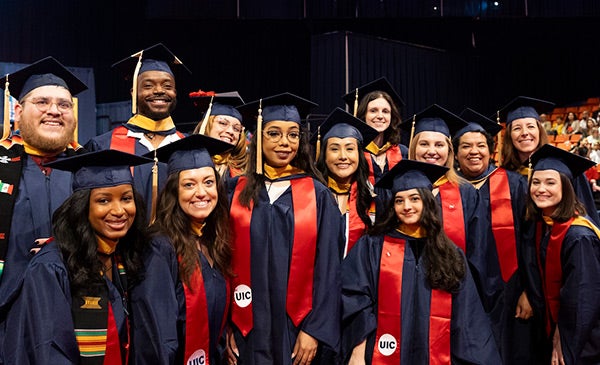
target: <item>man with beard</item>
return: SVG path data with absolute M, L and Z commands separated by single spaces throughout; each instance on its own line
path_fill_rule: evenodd
M 71 195 L 71 173 L 48 168 L 43 164 L 85 151 L 73 140 L 77 123 L 72 96 L 87 89 L 85 84 L 52 57 L 47 57 L 1 79 L 0 86 L 5 89 L 5 106 L 8 102 L 8 94 L 17 97 L 14 113 L 15 130 L 21 130 L 9 137 L 5 133 L 5 137 L 0 143 L 0 322 L 3 321 L 4 310 L 12 300 L 20 284 L 23 273 L 34 251 L 52 235 L 51 224 L 52 213 Z M 5 132 L 9 132 L 8 108 L 4 111 Z M 0 341 L 3 340 L 3 330 L 0 329 Z
M 191 73 L 176 56 L 162 44 L 157 44 L 116 63 L 111 67 L 117 67 L 127 79 L 131 76 L 132 82 L 131 94 L 132 98 L 132 111 L 133 115 L 128 122 L 111 131 L 91 139 L 86 145 L 86 149 L 92 151 L 106 149 L 114 149 L 138 155 L 142 155 L 182 138 L 184 135 L 176 130 L 171 114 L 175 108 L 177 100 L 175 77 L 171 67 L 181 69 Z M 154 206 L 158 192 L 166 180 L 166 164 L 158 162 L 158 172 L 153 174 L 153 163 L 134 167 L 134 181 L 136 190 L 144 197 L 148 206 L 148 211 L 154 213 Z

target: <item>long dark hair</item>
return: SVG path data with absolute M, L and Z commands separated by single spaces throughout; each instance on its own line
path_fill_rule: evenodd
M 444 231 L 440 218 L 440 214 L 437 202 L 431 191 L 424 188 L 416 188 L 423 202 L 423 208 L 420 220 L 421 227 L 426 231 L 427 235 L 424 239 L 424 260 L 427 277 L 429 284 L 432 288 L 438 288 L 450 292 L 454 292 L 459 288 L 460 282 L 465 276 L 466 270 L 465 261 L 458 251 L 456 246 L 448 237 Z M 387 206 L 381 221 L 376 224 L 368 233 L 373 235 L 382 234 L 394 230 L 400 226 L 401 222 L 397 216 L 394 209 L 395 201 L 395 194 Z
M 389 127 L 384 132 L 384 142 L 390 142 L 393 146 L 401 143 L 401 131 L 399 126 L 402 122 L 400 113 L 398 107 L 389 94 L 383 91 L 373 91 L 366 94 L 361 100 L 357 109 L 357 118 L 365 121 L 366 112 L 369 102 L 379 98 L 385 99 L 391 105 L 391 118 Z
M 104 280 L 101 274 L 103 267 L 98 257 L 98 247 L 96 235 L 89 221 L 90 197 L 91 189 L 85 189 L 74 192 L 55 212 L 52 219 L 53 229 L 53 234 L 62 253 L 69 275 L 71 289 L 74 294 L 81 293 L 89 293 L 91 289 L 104 285 Z M 136 214 L 132 225 L 125 236 L 120 239 L 115 252 L 121 259 L 127 273 L 129 287 L 133 286 L 141 280 L 143 275 L 143 266 L 142 255 L 147 246 L 145 205 L 141 196 L 134 191 L 134 200 L 136 207 Z
M 258 196 L 261 189 L 264 185 L 265 179 L 264 175 L 256 173 L 256 148 L 256 138 L 264 138 L 253 134 L 249 148 L 249 162 L 246 171 L 247 182 L 244 188 L 240 193 L 239 200 L 242 205 L 249 208 L 252 200 L 256 205 L 258 202 Z M 314 160 L 312 156 L 310 145 L 308 142 L 308 132 L 305 126 L 299 124 L 301 135 L 298 148 L 296 155 L 292 160 L 290 164 L 295 167 L 301 169 L 311 176 L 325 185 L 326 184 L 321 174 L 314 164 Z
M 360 142 L 357 141 L 358 149 L 358 163 L 356 172 L 354 174 L 353 179 L 357 184 L 357 199 L 356 206 L 358 215 L 367 227 L 371 227 L 372 223 L 368 213 L 373 198 L 371 194 L 371 189 L 368 183 L 369 168 L 363 151 L 363 147 Z M 327 182 L 329 175 L 329 170 L 325 161 L 328 140 L 322 144 L 318 160 L 317 161 L 316 166 Z
M 165 185 L 158 198 L 156 220 L 150 229 L 153 235 L 160 234 L 166 235 L 171 241 L 180 260 L 179 265 L 180 277 L 183 282 L 189 285 L 191 276 L 194 271 L 200 264 L 196 237 L 191 230 L 191 221 L 188 215 L 184 213 L 179 204 L 179 173 L 172 173 L 168 178 Z M 218 194 L 218 201 L 215 208 L 206 219 L 200 240 L 208 249 L 216 267 L 226 276 L 231 276 L 231 255 L 228 199 L 224 187 L 221 182 L 218 172 L 213 168 L 216 178 Z
M 550 218 L 558 222 L 565 222 L 573 217 L 586 215 L 586 211 L 584 206 L 577 197 L 570 179 L 564 174 L 559 172 L 560 179 L 562 187 L 562 197 L 555 210 Z M 526 210 L 526 219 L 531 220 L 542 219 L 542 212 L 534 202 L 529 192 L 527 199 Z M 533 179 L 528 182 L 529 191 L 531 191 L 531 186 Z

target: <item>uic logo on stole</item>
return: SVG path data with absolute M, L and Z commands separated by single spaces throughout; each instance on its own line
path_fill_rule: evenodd
M 252 292 L 251 288 L 246 285 L 242 284 L 240 284 L 235 288 L 234 293 L 234 298 L 235 302 L 239 307 L 244 308 L 251 304 L 252 302 Z
M 99 304 L 100 299 L 101 301 L 101 297 L 94 297 L 82 296 L 83 301 L 84 299 L 84 304 L 79 308 L 84 309 L 102 309 L 102 308 Z
M 186 364 L 187 365 L 203 365 L 207 363 L 206 358 L 206 354 L 204 350 L 202 349 L 198 349 L 187 359 Z
M 389 356 L 391 355 L 396 351 L 397 347 L 397 340 L 390 334 L 385 333 L 381 336 L 378 341 L 377 347 L 380 353 L 385 356 Z

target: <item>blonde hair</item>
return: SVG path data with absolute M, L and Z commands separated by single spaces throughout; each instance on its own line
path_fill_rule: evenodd
M 239 139 L 236 144 L 234 148 L 229 152 L 220 156 L 227 161 L 227 165 L 230 169 L 234 169 L 239 170 L 243 173 L 245 172 L 248 161 L 246 141 L 246 132 L 245 127 L 240 134 Z M 204 134 L 208 136 L 211 132 L 214 120 L 217 115 L 211 115 L 208 119 L 206 128 Z M 199 134 L 201 125 L 200 121 L 193 130 L 192 134 Z
M 448 157 L 444 165 L 449 168 L 449 169 L 445 175 L 446 177 L 451 183 L 460 185 L 466 182 L 466 180 L 460 177 L 457 173 L 454 167 L 454 151 L 450 137 L 444 136 L 446 144 L 448 147 Z M 408 154 L 408 159 L 416 160 L 416 148 L 420 140 L 421 132 L 416 134 L 410 142 Z

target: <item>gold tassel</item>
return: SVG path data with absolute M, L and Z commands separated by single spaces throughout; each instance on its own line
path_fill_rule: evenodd
M 529 184 L 531 180 L 532 173 L 532 169 L 531 154 L 528 159 L 529 163 L 528 164 L 528 173 L 527 171 L 528 176 L 527 180 L 529 186 Z
M 355 92 L 355 96 L 353 112 L 354 117 L 358 117 L 357 116 L 358 102 L 359 104 L 358 97 L 359 97 L 358 88 L 356 88 Z
M 214 96 L 215 95 L 211 96 L 210 102 L 207 110 L 206 111 L 199 130 L 199 134 L 200 134 L 204 135 L 205 133 L 208 122 L 209 117 L 212 109 L 212 105 L 214 97 Z
M 502 135 L 503 135 L 503 131 L 502 128 L 498 134 L 497 151 L 497 165 L 500 166 L 502 165 L 502 152 L 503 140 Z M 502 127 L 500 120 L 500 115 L 498 110 L 497 112 L 497 123 Z M 505 134 L 507 132 L 505 131 L 504 131 Z
M 321 141 L 320 128 L 320 124 L 318 127 L 318 132 L 316 144 L 316 161 L 318 161 L 320 155 Z
M 156 153 L 156 148 L 154 151 L 154 164 L 152 168 L 152 196 L 151 211 L 151 215 L 150 224 L 154 223 L 156 216 L 156 212 L 158 192 L 158 159 Z
M 77 145 L 78 141 L 78 99 L 77 97 L 73 97 L 73 114 L 75 121 L 75 128 L 74 133 L 73 140 Z
M 416 114 L 414 114 L 413 117 L 411 129 L 409 143 L 409 152 L 410 150 L 410 146 L 411 146 L 414 135 L 416 122 Z M 414 156 L 411 157 L 414 158 Z
M 138 53 L 131 56 L 132 57 L 138 57 L 138 60 L 134 71 L 133 78 L 132 83 L 133 81 L 132 90 L 132 114 L 137 114 L 137 86 L 138 74 L 142 64 L 142 60 L 143 50 Z
M 3 129 L 3 135 L 1 140 L 5 140 L 9 137 L 10 133 L 10 98 L 8 74 L 6 74 L 6 79 L 4 91 L 4 96 Z
M 259 101 L 259 106 L 257 119 L 256 142 L 257 146 L 256 157 L 256 164 L 257 162 L 256 171 L 257 174 L 263 174 L 262 149 L 262 97 Z

